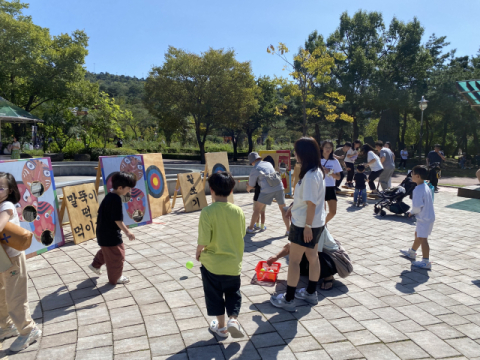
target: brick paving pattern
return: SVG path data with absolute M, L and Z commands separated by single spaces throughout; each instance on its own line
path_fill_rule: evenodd
M 360 209 L 351 207 L 351 198 L 339 197 L 337 215 L 329 227 L 334 237 L 341 241 L 354 261 L 355 273 L 343 280 L 337 277 L 332 291 L 319 291 L 319 304 L 313 307 L 297 301 L 297 313 L 289 313 L 269 305 L 270 293 L 285 291 L 288 266 L 284 258 L 276 287 L 262 287 L 250 284 L 256 264 L 280 250 L 287 240 L 277 206 L 267 207 L 267 232 L 246 236 L 242 280 L 243 305 L 239 319 L 247 334 L 244 339 L 219 341 L 206 329 L 211 319 L 206 313 L 199 264 L 194 260 L 199 212 L 187 214 L 179 211 L 183 203 L 179 200 L 174 213 L 156 219 L 154 224 L 133 229 L 138 239 L 132 242 L 127 240 L 125 275 L 131 276 L 131 284 L 114 286 L 108 284 L 106 274 L 98 277 L 87 269 L 98 247 L 94 240 L 78 245 L 71 244 L 28 260 L 30 305 L 33 316 L 43 331 L 42 339 L 23 352 L 13 355 L 7 350 L 14 339 L 9 339 L 0 344 L 0 359 L 41 360 L 108 360 L 261 359 L 424 359 L 431 358 L 480 359 L 480 200 L 457 198 L 453 192 L 434 194 L 437 219 L 430 242 L 433 271 L 412 268 L 409 261 L 399 256 L 398 249 L 410 247 L 413 239 L 414 225 L 411 220 L 390 214 L 383 218 L 373 216 L 373 205 Z M 252 194 L 236 194 L 235 200 L 249 219 L 252 211 Z M 196 266 L 189 271 L 184 265 L 189 260 L 193 260 Z

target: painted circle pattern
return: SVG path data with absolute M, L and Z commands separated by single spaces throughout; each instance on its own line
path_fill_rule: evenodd
M 155 198 L 159 198 L 163 195 L 165 186 L 164 185 L 163 175 L 158 167 L 154 165 L 148 167 L 146 174 L 148 189 L 150 195 Z

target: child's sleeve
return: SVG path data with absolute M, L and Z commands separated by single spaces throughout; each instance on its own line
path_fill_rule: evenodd
M 416 194 L 414 189 L 412 200 L 412 208 L 410 212 L 410 213 L 414 215 L 420 213 L 424 205 L 424 200 L 422 195 L 417 192 Z
M 119 196 L 115 198 L 117 200 L 113 203 L 114 205 L 111 210 L 112 218 L 113 221 L 122 221 L 123 223 L 123 204 L 120 197 Z
M 211 223 L 205 211 L 202 211 L 200 216 L 198 230 L 198 242 L 197 240 L 198 245 L 208 246 L 210 244 L 212 237 L 212 228 Z

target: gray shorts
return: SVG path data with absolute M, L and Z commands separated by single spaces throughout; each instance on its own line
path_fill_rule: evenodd
M 274 192 L 266 194 L 260 192 L 260 194 L 257 201 L 262 204 L 267 205 L 271 205 L 274 198 L 276 200 L 278 205 L 284 205 L 285 203 L 285 197 L 284 190 L 279 190 Z

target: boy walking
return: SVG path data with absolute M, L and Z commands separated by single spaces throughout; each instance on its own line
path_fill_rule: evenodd
M 98 243 L 101 248 L 94 258 L 93 262 L 88 268 L 100 276 L 102 272 L 101 266 L 106 265 L 109 282 L 113 285 L 120 284 L 125 284 L 130 281 L 128 277 L 122 275 L 125 258 L 125 249 L 122 238 L 121 231 L 125 233 L 130 240 L 134 240 L 135 236 L 126 226 L 123 222 L 123 206 L 121 197 L 129 193 L 136 184 L 136 179 L 134 174 L 122 172 L 115 172 L 112 176 L 112 183 L 113 191 L 106 195 L 99 208 L 97 220 L 97 239 Z
M 210 326 L 210 331 L 222 338 L 227 338 L 230 334 L 235 338 L 243 337 L 244 333 L 237 319 L 239 314 L 242 300 L 240 289 L 241 282 L 240 278 L 244 248 L 245 224 L 245 218 L 241 208 L 228 202 L 228 197 L 232 192 L 236 182 L 228 172 L 222 172 L 211 175 L 208 180 L 213 200 L 212 204 L 201 211 L 199 223 L 198 244 L 195 258 L 202 263 L 201 270 L 207 312 L 209 316 L 216 316 L 216 320 L 213 320 Z M 225 309 L 229 320 L 225 324 Z
M 414 261 L 412 265 L 415 266 L 426 269 L 431 269 L 431 263 L 429 260 L 429 250 L 428 237 L 432 232 L 435 216 L 433 205 L 432 192 L 424 180 L 428 179 L 429 173 L 428 168 L 422 165 L 416 165 L 412 171 L 412 179 L 417 185 L 413 192 L 412 201 L 412 208 L 409 214 L 409 216 L 415 215 L 417 222 L 415 236 L 415 240 L 411 248 L 407 250 L 400 250 L 402 254 L 411 259 L 416 259 L 416 251 L 421 245 L 423 259 L 420 261 Z
M 360 202 L 359 201 L 357 202 L 359 196 L 361 196 L 363 206 L 366 206 L 367 202 L 366 183 L 369 180 L 364 172 L 365 170 L 365 165 L 358 165 L 357 168 L 357 172 L 354 176 L 355 185 L 354 198 L 354 203 L 356 206 L 360 206 Z

